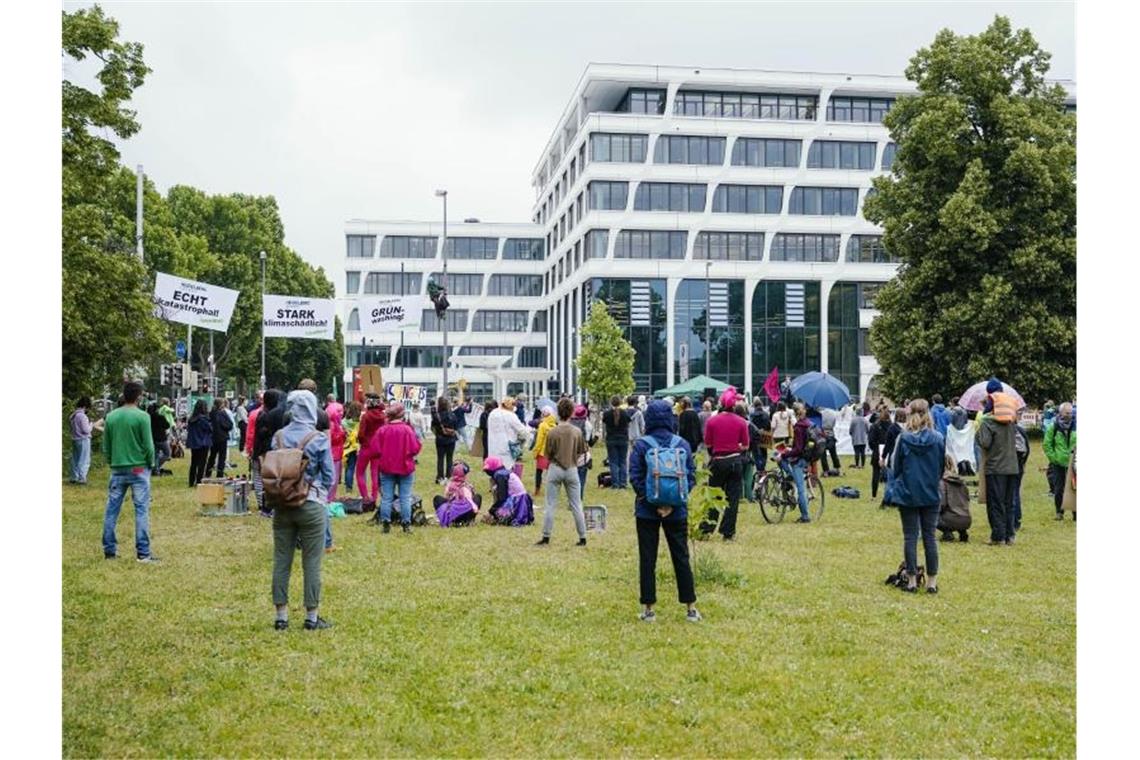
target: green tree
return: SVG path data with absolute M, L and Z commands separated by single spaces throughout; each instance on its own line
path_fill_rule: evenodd
M 993 374 L 1014 385 L 1031 402 L 1072 397 L 1076 380 L 1076 276 L 1075 115 L 1065 111 L 1063 87 L 1045 82 L 1051 56 L 1040 48 L 1028 30 L 1013 31 L 1008 19 L 998 16 L 984 33 L 961 37 L 946 29 L 911 59 L 905 75 L 917 85 L 917 95 L 898 99 L 884 121 L 898 147 L 891 175 L 877 179 L 863 209 L 867 219 L 884 226 L 884 246 L 902 261 L 899 274 L 878 293 L 875 306 L 882 312 L 871 326 L 871 346 L 882 367 L 881 388 L 894 398 L 960 391 Z
M 623 336 L 622 329 L 610 315 L 604 302 L 597 300 L 593 304 L 588 318 L 581 328 L 582 343 L 581 352 L 575 363 L 579 372 L 579 382 L 592 399 L 604 403 L 614 395 L 625 396 L 634 390 L 633 372 L 635 356 L 634 348 Z

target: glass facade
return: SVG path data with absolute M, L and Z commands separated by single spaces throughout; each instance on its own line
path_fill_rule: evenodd
M 773 240 L 770 261 L 812 262 L 837 262 L 838 258 L 840 235 L 826 234 L 778 233 Z
M 888 253 L 882 243 L 882 237 L 877 235 L 851 235 L 847 243 L 845 260 L 850 263 L 898 263 L 899 260 Z
M 644 163 L 647 155 L 648 134 L 631 134 L 591 133 L 590 138 L 590 160 L 597 162 Z
M 478 296 L 482 294 L 483 274 L 455 273 L 449 272 L 447 278 L 447 290 L 450 295 L 471 295 Z M 442 272 L 432 272 L 430 279 L 437 283 L 443 283 Z
M 783 186 L 747 185 L 730 185 L 722 184 L 717 186 L 713 197 L 712 212 L 723 213 L 780 214 L 782 207 Z
M 792 189 L 788 213 L 796 215 L 823 215 L 856 216 L 858 207 L 858 189 L 853 188 L 806 187 L 798 186 Z
M 589 183 L 588 187 L 589 209 L 594 210 L 625 210 L 628 198 L 628 182 L 594 181 Z
M 498 238 L 470 237 L 449 237 L 446 242 L 448 259 L 496 259 L 498 251 Z
M 681 231 L 620 230 L 615 241 L 614 257 L 620 259 L 684 259 L 687 242 L 687 232 Z
M 488 310 L 482 309 L 475 312 L 472 322 L 472 331 L 477 332 L 527 332 L 528 312 L 511 310 Z
M 820 333 L 821 328 L 820 287 L 819 282 L 765 281 L 758 283 L 752 297 L 752 389 L 757 392 L 761 389 L 766 378 L 773 368 L 778 368 L 780 377 L 795 376 L 821 369 Z
M 409 368 L 443 368 L 443 346 L 405 346 L 398 349 L 396 359 L 395 366 Z
M 762 261 L 764 246 L 764 232 L 702 232 L 697 233 L 694 243 L 693 259 L 705 260 Z
M 376 236 L 372 235 L 346 235 L 347 257 L 354 258 L 372 258 L 374 255 Z
M 702 184 L 640 182 L 637 187 L 634 200 L 634 210 L 653 211 L 704 212 L 706 199 L 706 185 Z
M 832 287 L 828 301 L 828 353 L 829 373 L 846 384 L 852 396 L 857 396 L 859 391 L 859 283 L 837 283 Z
M 664 113 L 666 101 L 666 89 L 651 89 L 631 88 L 625 95 L 617 108 L 617 112 L 660 115 Z
M 734 142 L 731 160 L 733 166 L 772 167 L 784 167 L 799 168 L 802 141 L 797 140 L 748 138 L 739 138 Z
M 878 98 L 852 97 L 832 96 L 826 108 L 826 117 L 827 121 L 866 123 L 880 123 L 893 103 L 893 99 Z
M 816 120 L 818 98 L 813 95 L 744 93 L 732 92 L 679 91 L 676 96 L 674 112 L 678 115 L 693 116 L 710 116 L 728 118 L 795 120 Z
M 595 278 L 588 282 L 588 297 L 582 303 L 588 314 L 590 301 L 597 299 L 605 303 L 610 314 L 622 329 L 624 335 L 635 349 L 634 378 L 636 393 L 648 393 L 666 386 L 667 360 L 667 289 L 665 279 L 630 280 L 624 279 Z
M 688 136 L 682 135 L 660 135 L 656 141 L 654 153 L 654 163 L 665 164 L 721 165 L 724 161 L 726 138 L 722 137 Z
M 391 353 L 389 346 L 365 346 L 346 344 L 346 366 L 353 367 L 370 364 L 388 367 Z
M 884 170 L 891 170 L 897 151 L 897 144 L 893 142 L 890 142 L 885 145 L 881 162 L 881 168 Z
M 438 239 L 433 236 L 394 236 L 388 235 L 383 238 L 380 248 L 380 258 L 433 258 L 437 255 Z
M 446 313 L 449 332 L 461 332 L 467 330 L 468 310 L 462 309 L 449 308 Z M 420 332 L 442 332 L 442 324 L 433 309 L 423 309 L 420 328 Z
M 875 162 L 876 142 L 861 142 L 817 140 L 812 142 L 808 152 L 807 168 L 866 170 L 874 170 Z
M 523 238 L 521 239 L 507 239 L 504 244 L 503 255 L 503 260 L 518 260 L 541 261 L 545 258 L 545 249 L 544 240 L 540 238 Z
M 524 297 L 541 296 L 543 289 L 542 275 L 491 274 L 488 295 L 493 296 L 519 296 Z
M 546 347 L 524 347 L 520 349 L 517 361 L 516 366 L 520 368 L 545 368 L 547 365 L 547 351 Z
M 744 282 L 739 280 L 724 280 L 686 279 L 681 282 L 677 290 L 676 300 L 671 306 L 674 315 L 675 379 L 679 382 L 683 375 L 681 368 L 682 353 L 687 354 L 688 378 L 706 373 L 706 348 L 709 353 L 709 375 L 741 389 L 745 388 L 744 363 L 745 342 L 744 329 Z
M 392 273 L 384 272 L 369 272 L 365 278 L 363 293 L 373 295 L 407 295 L 420 293 L 422 275 L 418 273 L 405 273 L 401 276 L 399 272 Z
M 583 252 L 586 259 L 604 259 L 607 257 L 608 241 L 608 230 L 602 229 L 593 229 L 588 231 L 585 237 L 585 244 Z
M 547 313 L 545 310 L 535 311 L 532 326 L 532 332 L 547 332 Z

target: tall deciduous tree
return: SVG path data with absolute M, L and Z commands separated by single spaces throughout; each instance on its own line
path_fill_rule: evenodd
M 899 99 L 884 120 L 898 148 L 891 175 L 874 180 L 875 191 L 863 206 L 866 218 L 885 227 L 884 246 L 902 261 L 898 276 L 878 293 L 875 306 L 882 312 L 871 326 L 871 346 L 882 367 L 881 388 L 894 398 L 957 392 L 993 374 L 1015 386 L 1031 402 L 1072 397 L 1076 380 L 1076 314 L 1075 115 L 1065 111 L 1063 87 L 1045 82 L 1050 55 L 1040 48 L 1028 30 L 1013 31 L 1007 18 L 999 17 L 979 36 L 959 36 L 946 29 L 912 58 L 905 75 L 917 85 L 918 95 Z
M 610 315 L 604 302 L 598 300 L 593 303 L 589 316 L 581 328 L 582 343 L 581 352 L 575 363 L 579 371 L 579 382 L 593 400 L 604 403 L 614 395 L 625 396 L 634 390 L 633 372 L 635 356 L 634 348 L 623 336 L 621 328 Z

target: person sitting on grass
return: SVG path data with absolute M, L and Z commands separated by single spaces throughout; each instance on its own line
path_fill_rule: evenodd
M 456 527 L 470 525 L 477 515 L 482 503 L 481 495 L 476 493 L 474 487 L 467 478 L 470 469 L 465 462 L 456 462 L 451 471 L 451 477 L 445 488 L 444 494 L 433 497 L 433 503 L 440 527 Z
M 524 485 L 517 475 L 506 467 L 501 458 L 497 456 L 489 456 L 484 461 L 483 471 L 490 477 L 495 499 L 484 520 L 493 524 L 517 526 L 528 525 L 534 522 L 533 502 Z
M 938 528 L 942 533 L 941 541 L 953 541 L 955 530 L 959 535 L 959 540 L 964 543 L 968 541 L 968 530 L 973 522 L 970 510 L 970 497 L 968 487 L 959 474 L 953 454 L 946 453 L 941 486 L 941 498 Z

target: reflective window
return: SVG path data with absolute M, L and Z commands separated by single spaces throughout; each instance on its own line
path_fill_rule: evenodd
M 786 167 L 797 168 L 800 162 L 801 140 L 738 138 L 733 145 L 731 161 L 733 166 Z
M 881 167 L 884 170 L 889 170 L 892 168 L 897 150 L 897 143 L 891 142 L 886 144 L 883 151 Z
M 466 237 L 449 237 L 446 242 L 447 246 L 447 254 L 449 258 L 460 259 L 496 259 L 498 249 L 498 238 Z
M 818 234 L 779 233 L 773 238 L 770 261 L 811 262 L 837 262 L 840 235 Z
M 535 312 L 531 330 L 533 332 L 547 332 L 547 312 L 543 310 Z
M 437 251 L 437 238 L 433 236 L 389 236 L 382 238 L 379 254 L 381 258 L 435 258 Z
M 546 347 L 523 347 L 520 350 L 516 366 L 520 368 L 545 368 L 547 363 L 547 351 Z
M 634 259 L 684 259 L 688 233 L 680 231 L 620 230 L 615 241 L 615 258 Z
M 589 204 L 590 210 L 625 210 L 628 198 L 628 182 L 592 181 L 588 185 Z
M 681 356 L 687 355 L 689 378 L 706 373 L 706 362 L 710 376 L 740 388 L 744 387 L 745 334 L 744 329 L 744 283 L 740 280 L 709 280 L 701 279 L 684 279 L 676 290 L 676 299 L 670 306 L 674 321 L 674 364 L 676 377 L 681 373 Z
M 357 308 L 353 308 L 350 312 L 349 316 L 347 329 L 351 331 L 357 331 L 360 329 L 359 324 L 359 311 Z
M 810 145 L 806 168 L 845 169 L 872 170 L 875 165 L 876 144 L 872 142 L 857 142 L 816 140 Z
M 885 115 L 893 104 L 894 99 L 833 96 L 828 103 L 826 111 L 827 121 L 867 123 L 881 123 Z
M 667 92 L 663 89 L 629 89 L 617 108 L 617 112 L 659 115 L 664 113 Z
M 360 284 L 360 272 L 356 271 L 346 271 L 346 294 L 355 294 L 358 292 Z
M 683 135 L 661 135 L 655 144 L 654 163 L 668 164 L 722 165 L 724 160 L 726 137 L 687 136 Z
M 590 258 L 603 259 L 607 257 L 608 241 L 608 230 L 602 229 L 593 229 L 588 231 L 585 237 L 586 242 L 583 253 L 584 257 L 588 259 Z
M 764 233 L 758 232 L 699 232 L 695 238 L 693 255 L 693 259 L 712 260 L 759 261 L 763 259 Z
M 403 295 L 420 293 L 422 273 L 406 273 L 402 275 L 398 272 L 369 272 L 365 279 L 363 293 L 373 295 Z
M 376 237 L 372 235 L 346 235 L 347 253 L 347 257 L 354 258 L 372 258 L 374 254 Z
M 617 323 L 635 351 L 633 374 L 635 392 L 647 394 L 666 386 L 667 354 L 667 340 L 666 279 L 633 280 L 595 278 L 587 282 L 586 297 L 582 299 L 583 318 L 588 314 L 591 302 L 596 299 L 604 302 L 610 315 Z
M 528 312 L 524 311 L 504 310 L 480 310 L 474 313 L 472 321 L 472 330 L 476 332 L 527 332 Z
M 443 346 L 405 346 L 398 349 L 395 363 L 396 367 L 417 368 L 441 368 L 443 364 Z
M 815 95 L 743 93 L 731 92 L 679 91 L 676 96 L 674 112 L 679 115 L 694 116 L 709 116 L 727 118 L 797 120 L 815 120 L 818 101 Z
M 888 253 L 882 243 L 882 237 L 877 235 L 851 235 L 847 242 L 845 261 L 852 263 L 898 263 L 899 260 Z
M 592 133 L 590 137 L 590 157 L 593 162 L 612 162 L 643 163 L 646 159 L 648 136 L 644 134 L 626 134 Z
M 717 187 L 714 193 L 712 211 L 722 213 L 780 214 L 782 205 L 782 186 L 746 185 L 728 185 L 722 184 Z
M 503 254 L 503 260 L 523 260 L 540 261 L 545 258 L 545 248 L 543 238 L 521 238 L 519 239 L 507 239 L 504 245 Z
M 856 216 L 858 203 L 858 190 L 854 188 L 797 187 L 792 190 L 788 214 L 805 215 L 825 215 Z
M 391 353 L 389 346 L 374 346 L 346 345 L 346 364 L 350 367 L 372 364 L 387 367 L 390 359 Z
M 458 352 L 460 356 L 483 356 L 506 357 L 506 361 L 500 366 L 506 368 L 513 367 L 513 348 L 508 346 L 462 346 Z
M 655 211 L 704 212 L 707 186 L 702 184 L 640 182 L 637 187 L 634 202 L 634 210 Z
M 468 310 L 450 308 L 444 313 L 449 331 L 459 332 L 467 330 Z M 426 309 L 422 312 L 420 332 L 437 332 L 442 331 L 442 323 L 433 309 Z
M 541 275 L 491 274 L 488 295 L 493 296 L 517 296 L 524 297 L 541 296 L 543 284 Z
M 859 378 L 859 317 L 860 285 L 856 283 L 837 283 L 831 289 L 828 300 L 828 372 L 846 384 L 848 388 L 857 393 Z
M 447 290 L 450 295 L 469 295 L 478 296 L 482 294 L 483 274 L 470 274 L 449 272 L 447 276 Z M 433 272 L 429 278 L 437 283 L 443 283 L 442 272 Z
M 781 376 L 796 376 L 821 369 L 820 331 L 821 327 L 820 286 L 818 282 L 792 282 L 761 280 L 754 291 L 752 302 L 752 388 L 761 388 L 767 375 L 777 366 Z

